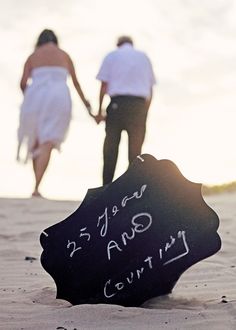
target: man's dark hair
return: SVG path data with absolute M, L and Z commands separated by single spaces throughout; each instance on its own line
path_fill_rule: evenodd
M 128 43 L 132 45 L 133 45 L 133 41 L 131 37 L 127 36 L 120 36 L 117 41 L 117 45 L 116 43 L 117 47 L 118 47 L 124 44 L 124 43 Z

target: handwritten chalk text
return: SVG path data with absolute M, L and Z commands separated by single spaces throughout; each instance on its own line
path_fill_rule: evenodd
M 132 227 L 130 228 L 131 232 L 129 235 L 126 231 L 121 234 L 121 241 L 119 244 L 114 240 L 109 241 L 108 245 L 107 246 L 107 254 L 108 260 L 111 260 L 111 253 L 112 249 L 116 249 L 117 251 L 122 252 L 123 251 L 121 247 L 122 246 L 123 247 L 127 245 L 129 241 L 133 240 L 136 236 L 136 234 L 139 234 L 144 232 L 148 230 L 150 227 L 152 223 L 152 216 L 148 213 L 144 212 L 138 214 L 133 217 L 131 221 Z
M 82 249 L 82 247 L 81 246 L 77 246 L 77 242 L 68 240 L 67 247 L 67 249 L 70 249 L 72 246 L 72 252 L 71 250 L 70 254 L 71 259 L 76 251 L 77 253 L 77 251 Z M 79 238 L 80 238 L 84 237 L 82 238 L 86 239 L 87 243 L 89 240 L 90 242 L 91 236 L 87 231 L 87 227 L 85 227 L 80 229 L 80 233 Z
M 170 239 L 164 244 L 164 248 L 160 248 L 158 253 L 153 256 L 148 256 L 143 262 L 140 267 L 123 276 L 125 277 L 119 281 L 115 282 L 110 279 L 105 282 L 104 289 L 104 296 L 107 298 L 111 298 L 118 294 L 121 290 L 125 289 L 129 285 L 133 284 L 142 278 L 143 274 L 149 270 L 155 270 L 154 261 L 161 262 L 161 266 L 165 266 L 182 258 L 188 254 L 190 250 L 187 243 L 185 231 L 182 230 L 177 233 L 176 237 L 170 234 Z M 178 249 L 183 251 L 179 254 L 175 254 L 174 247 L 177 247 L 178 244 Z M 167 260 L 166 254 L 167 256 L 168 251 L 171 251 L 171 258 Z M 118 251 L 123 251 L 118 245 Z
M 128 203 L 129 202 L 133 199 L 138 199 L 142 198 L 143 194 L 146 189 L 147 185 L 145 184 L 141 186 L 140 191 L 136 191 L 130 196 L 127 195 L 123 197 L 120 203 L 119 208 L 117 205 L 113 205 L 111 209 L 111 214 L 109 214 L 108 206 L 107 208 L 106 206 L 104 212 L 100 215 L 98 216 L 97 227 L 101 226 L 100 227 L 100 235 L 101 237 L 105 237 L 107 233 L 108 229 L 109 220 L 116 216 L 116 215 L 120 210 L 121 208 L 125 208 Z
M 115 283 L 110 279 L 105 283 L 104 290 L 104 296 L 107 298 L 111 298 L 116 295 L 119 291 L 123 290 L 127 285 L 131 285 L 134 281 L 140 280 L 143 275 L 143 273 L 147 271 L 147 269 L 152 269 L 152 257 L 148 256 L 143 262 L 141 268 L 135 269 L 136 270 L 130 272 L 124 279 L 119 282 Z

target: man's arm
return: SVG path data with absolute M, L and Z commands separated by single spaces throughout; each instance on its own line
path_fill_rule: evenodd
M 105 117 L 103 113 L 102 112 L 102 106 L 105 94 L 106 94 L 107 90 L 107 83 L 103 81 L 101 83 L 99 97 L 99 107 L 98 112 L 96 116 L 96 121 L 98 124 L 103 120 L 105 120 Z
M 148 112 L 149 109 L 152 101 L 153 93 L 153 88 L 151 88 L 150 95 L 146 100 L 146 108 Z

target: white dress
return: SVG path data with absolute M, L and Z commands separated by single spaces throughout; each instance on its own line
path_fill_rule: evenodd
M 30 156 L 33 158 L 38 155 L 38 150 L 36 146 L 48 142 L 52 142 L 55 148 L 59 149 L 66 136 L 71 119 L 71 110 L 72 106 L 70 92 L 66 82 L 68 74 L 67 68 L 56 66 L 45 66 L 33 69 L 31 74 L 32 82 L 26 89 L 24 95 L 24 99 L 20 111 L 20 121 L 18 131 L 18 147 L 17 158 L 18 160 L 22 159 L 21 155 L 22 151 L 22 145 L 26 146 L 25 156 L 23 157 L 26 162 Z

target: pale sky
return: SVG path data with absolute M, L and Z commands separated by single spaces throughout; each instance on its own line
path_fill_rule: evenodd
M 74 61 L 80 82 L 96 113 L 97 110 L 99 85 L 95 78 L 101 62 L 107 52 L 114 49 L 117 36 L 128 33 L 134 38 L 136 47 L 145 51 L 152 61 L 158 81 L 148 119 L 147 135 L 143 149 L 143 153 L 152 153 L 157 159 L 168 158 L 175 162 L 182 172 L 189 180 L 210 184 L 227 182 L 235 180 L 236 155 L 234 151 L 235 132 L 236 76 L 236 5 L 234 0 L 148 0 L 144 1 L 78 0 L 66 0 L 62 1 L 50 0 L 0 0 L 0 35 L 1 39 L 0 76 L 0 83 L 2 107 L 0 113 L 0 174 L 1 178 L 0 197 L 13 196 L 29 197 L 32 189 L 33 175 L 30 165 L 24 166 L 17 163 L 15 157 L 17 143 L 16 138 L 19 110 L 22 98 L 19 88 L 19 82 L 24 62 L 32 50 L 39 33 L 45 28 L 52 28 L 58 36 L 62 48 L 69 52 Z M 74 115 L 68 137 L 63 146 L 61 154 L 55 153 L 42 186 L 42 192 L 48 198 L 81 199 L 88 189 L 101 185 L 102 155 L 102 147 L 104 135 L 104 125 L 98 126 L 88 117 L 77 95 L 72 91 Z M 120 150 L 120 156 L 116 176 L 121 175 L 127 168 L 127 149 L 125 135 Z

